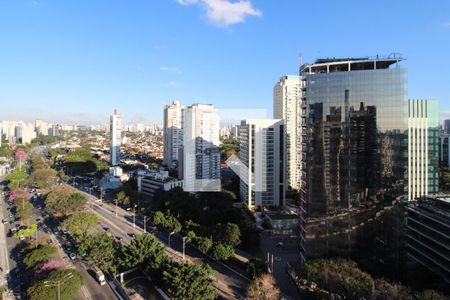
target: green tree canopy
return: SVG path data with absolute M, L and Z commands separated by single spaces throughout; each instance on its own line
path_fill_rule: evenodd
M 194 244 L 201 252 L 206 253 L 212 248 L 213 243 L 211 239 L 211 238 L 201 236 L 197 236 L 193 241 Z
M 57 284 L 59 280 L 60 284 L 60 289 L 61 299 L 75 299 L 75 298 L 84 282 L 82 277 L 77 270 L 73 269 L 57 269 L 50 272 L 47 276 L 40 280 L 36 282 L 27 290 L 28 296 L 30 300 L 40 300 L 44 299 L 49 300 L 58 300 L 58 289 Z
M 220 260 L 227 260 L 234 256 L 235 252 L 234 253 L 234 248 L 230 245 L 225 244 L 221 243 L 215 243 L 213 247 L 211 253 L 211 254 L 215 259 Z
M 212 285 L 213 282 L 212 277 L 212 268 L 205 264 L 179 264 L 173 263 L 168 269 L 163 272 L 163 279 L 167 282 L 169 293 L 172 299 L 177 300 L 215 299 L 218 295 Z
M 89 256 L 90 262 L 102 270 L 114 273 L 116 271 L 118 260 L 117 256 L 118 252 L 118 246 L 115 242 L 112 237 L 103 232 L 98 234 L 89 235 L 87 239 L 84 240 L 80 246 L 79 252 L 86 250 L 86 252 Z
M 33 167 L 34 170 L 30 176 L 29 175 L 28 182 L 30 184 L 34 184 L 39 188 L 43 189 L 51 187 L 52 185 L 56 183 L 57 177 L 57 173 L 55 170 L 48 168 L 44 168 L 34 169 Z
M 246 271 L 247 269 L 247 272 L 252 279 L 254 279 L 268 272 L 268 270 L 267 266 L 262 260 L 257 258 L 258 259 L 250 259 L 247 264 Z
M 148 265 L 153 269 L 157 269 L 161 267 L 161 265 L 167 261 L 167 257 L 165 253 L 164 248 L 160 242 L 152 235 L 148 234 L 142 234 L 133 239 L 129 245 L 124 247 L 122 252 L 122 265 L 127 268 L 132 268 L 132 267 Z
M 18 203 L 16 207 L 16 213 L 19 218 L 23 221 L 27 220 L 31 217 L 33 206 L 31 203 L 27 202 L 26 202 L 22 204 Z
M 12 189 L 18 188 L 24 186 L 25 182 L 28 177 L 28 175 L 25 171 L 21 170 L 15 170 L 7 176 L 8 184 L 11 190 Z
M 40 245 L 39 247 L 29 252 L 23 257 L 23 261 L 27 268 L 32 268 L 38 264 L 41 263 L 49 261 L 52 255 L 56 253 L 56 249 L 54 246 L 46 245 Z
M 216 235 L 219 241 L 223 242 L 222 243 L 230 245 L 234 247 L 238 246 L 241 242 L 240 237 L 240 230 L 238 226 L 238 225 L 232 223 L 228 223 L 224 225 L 220 223 L 216 225 Z
M 33 224 L 28 227 L 20 230 L 16 232 L 13 236 L 16 238 L 19 238 L 20 236 L 24 236 L 25 238 L 34 236 L 35 235 L 37 230 L 37 225 L 35 224 Z
M 84 240 L 84 239 L 93 227 L 97 224 L 99 220 L 97 215 L 92 212 L 83 211 L 81 212 L 77 212 L 68 217 L 63 223 L 63 227 L 65 228 L 78 239 Z
M 85 197 L 74 189 L 70 187 L 64 186 L 58 186 L 53 189 L 46 197 L 45 201 L 47 206 L 54 214 L 59 215 L 67 215 L 74 212 L 78 210 L 85 205 L 87 201 Z

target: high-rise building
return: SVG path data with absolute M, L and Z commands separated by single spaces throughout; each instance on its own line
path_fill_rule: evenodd
M 433 100 L 409 100 L 408 113 L 409 113 L 408 126 L 408 200 L 410 201 L 420 197 L 426 196 L 430 193 L 435 193 L 439 192 L 439 156 L 438 152 L 439 144 L 439 127 L 437 102 Z
M 121 115 L 119 110 L 115 109 L 114 114 L 110 116 L 110 162 L 112 166 L 117 166 L 120 162 L 120 157 L 121 135 Z
M 439 148 L 439 161 L 447 165 L 448 166 L 450 166 L 450 134 L 441 133 L 440 135 L 439 142 L 440 147 Z
M 220 175 L 219 120 L 218 110 L 211 105 L 199 104 L 194 104 L 183 109 L 183 118 L 184 116 L 183 131 L 182 168 L 179 168 L 179 172 L 182 176 L 183 182 L 183 189 L 186 191 L 220 191 Z
M 448 120 L 444 120 L 444 133 L 446 134 L 450 134 L 450 119 L 446 119 Z
M 450 198 L 442 197 L 426 197 L 417 201 L 408 202 L 407 225 L 406 243 L 407 257 L 425 266 L 439 275 L 447 282 L 450 283 L 450 250 L 448 246 L 450 242 Z
M 350 251 L 356 240 L 357 229 L 361 220 L 365 220 L 386 202 L 406 197 L 407 169 L 408 164 L 407 155 L 408 114 L 407 89 L 407 69 L 400 67 L 401 58 L 392 56 L 387 58 L 372 58 L 318 59 L 314 64 L 304 64 L 299 68 L 302 82 L 302 159 L 300 224 L 301 258 L 330 255 L 331 252 L 342 254 Z M 340 249 L 338 242 L 346 242 Z
M 288 186 L 293 189 L 300 190 L 301 162 L 301 112 L 302 112 L 300 103 L 301 85 L 304 81 L 301 81 L 299 76 L 288 75 L 280 78 L 273 89 L 273 115 L 274 119 L 284 119 L 285 126 L 286 156 L 286 168 L 285 172 Z
M 164 158 L 163 163 L 171 169 L 176 169 L 178 166 L 179 155 L 181 154 L 180 151 L 183 145 L 183 120 L 182 107 L 179 101 L 173 101 L 172 105 L 166 105 L 164 108 L 164 131 L 163 135 L 164 143 Z
M 285 160 L 284 121 L 279 119 L 249 119 L 241 122 L 240 130 L 239 134 L 240 138 L 240 161 L 245 167 L 239 167 L 240 177 L 240 193 L 242 201 L 247 204 L 249 208 L 255 208 L 259 206 L 277 206 L 284 205 L 285 195 Z

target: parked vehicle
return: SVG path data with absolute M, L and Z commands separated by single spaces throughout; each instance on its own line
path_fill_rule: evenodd
M 106 283 L 105 275 L 104 274 L 100 269 L 96 268 L 94 268 L 94 271 L 96 275 L 96 278 L 100 285 L 105 285 Z
M 75 260 L 77 256 L 75 253 L 70 253 L 70 255 L 69 255 L 71 260 Z

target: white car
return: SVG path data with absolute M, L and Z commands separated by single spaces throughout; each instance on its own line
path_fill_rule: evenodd
M 20 235 L 19 239 L 22 241 L 25 239 L 24 235 Z
M 70 255 L 69 256 L 71 260 L 75 260 L 77 257 L 78 256 L 74 253 L 70 253 Z

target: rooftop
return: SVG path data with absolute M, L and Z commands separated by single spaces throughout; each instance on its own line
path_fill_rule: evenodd
M 391 65 L 396 64 L 403 60 L 401 54 L 394 53 L 387 56 L 364 57 L 332 58 L 320 58 L 316 60 L 313 64 L 303 64 L 300 68 L 300 72 L 302 75 L 309 74 L 323 73 L 342 72 L 365 70 L 389 69 Z

